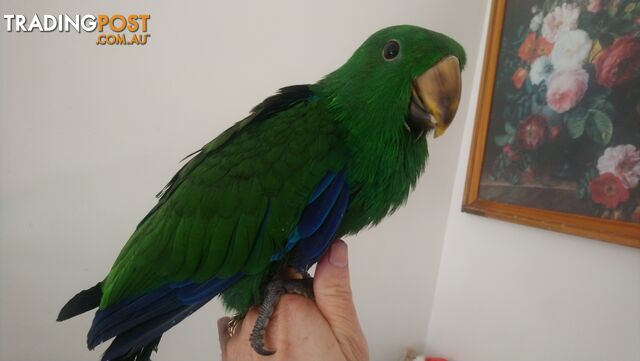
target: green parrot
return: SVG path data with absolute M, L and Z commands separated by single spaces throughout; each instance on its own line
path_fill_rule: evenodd
M 98 307 L 86 340 L 90 349 L 115 337 L 102 357 L 102 361 L 127 360 L 148 360 L 152 351 L 156 350 L 162 334 L 219 294 L 227 308 L 241 317 L 253 306 L 262 306 L 250 340 L 255 351 L 266 356 L 274 352 L 265 348 L 263 338 L 269 318 L 281 294 L 289 292 L 312 296 L 310 277 L 290 281 L 285 275 L 291 268 L 303 275 L 325 253 L 333 239 L 353 234 L 378 223 L 404 203 L 425 167 L 428 156 L 427 134 L 442 135 L 453 119 L 460 101 L 461 75 L 466 59 L 463 47 L 446 35 L 414 26 L 402 25 L 382 29 L 370 36 L 341 67 L 314 84 L 285 87 L 255 107 L 249 116 L 235 124 L 196 152 L 158 195 L 159 201 L 141 221 L 120 253 L 107 276 L 95 286 L 77 294 L 60 311 L 58 322 Z

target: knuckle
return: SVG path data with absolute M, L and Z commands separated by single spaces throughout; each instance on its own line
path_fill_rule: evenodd
M 352 292 L 349 286 L 334 284 L 336 285 L 330 285 L 318 291 L 317 295 L 322 297 L 326 297 L 352 300 Z

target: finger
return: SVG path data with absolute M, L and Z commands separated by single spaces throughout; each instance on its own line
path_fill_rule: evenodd
M 348 360 L 368 360 L 368 354 L 366 340 L 359 323 L 353 301 L 349 278 L 348 257 L 348 249 L 346 243 L 341 240 L 335 240 L 329 251 L 318 263 L 315 274 L 314 287 L 314 292 L 317 305 L 320 310 L 329 323 Z
M 218 333 L 221 352 L 223 361 L 225 359 L 226 351 L 228 342 L 230 337 L 229 333 L 228 326 L 230 319 L 229 317 L 221 317 L 217 322 Z

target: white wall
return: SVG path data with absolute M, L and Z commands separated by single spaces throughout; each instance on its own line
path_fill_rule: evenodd
M 254 1 L 148 2 L 61 0 L 4 0 L 0 8 L 3 14 L 150 13 L 150 44 L 144 48 L 94 46 L 96 34 L 21 34 L 0 32 L 0 247 L 0 361 L 43 360 L 96 360 L 103 348 L 91 353 L 83 348 L 91 314 L 58 325 L 54 320 L 60 307 L 78 291 L 102 279 L 133 228 L 155 201 L 154 196 L 177 169 L 179 160 L 245 115 L 251 107 L 281 86 L 314 81 L 341 64 L 371 32 L 388 25 L 410 23 L 438 30 L 459 39 L 469 52 L 469 67 L 464 76 L 464 85 L 471 82 L 478 51 L 478 40 L 485 1 L 414 0 L 410 1 Z M 374 360 L 397 360 L 406 346 L 423 349 L 455 171 L 464 124 L 455 122 L 442 141 L 432 142 L 429 168 L 406 207 L 376 229 L 350 239 L 354 289 L 358 308 Z M 218 360 L 215 320 L 224 314 L 219 304 L 213 303 L 164 336 L 156 360 Z M 461 115 L 473 103 L 465 86 Z
M 564 361 L 568 360 L 595 361 L 615 360 L 624 361 L 640 361 L 640 250 L 460 213 L 475 111 L 473 105 L 467 113 L 461 154 L 459 158 L 436 291 L 426 343 L 430 354 L 445 356 L 454 361 Z M 480 72 L 476 71 L 472 99 L 478 91 Z M 487 11 L 483 39 L 486 35 Z

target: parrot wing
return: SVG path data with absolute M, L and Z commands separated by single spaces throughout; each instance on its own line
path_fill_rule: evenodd
M 176 174 L 161 193 L 159 202 L 140 223 L 118 257 L 111 271 L 103 283 L 101 303 L 88 336 L 89 348 L 117 335 L 103 359 L 113 359 L 127 353 L 149 351 L 164 332 L 245 276 L 263 272 L 271 262 L 282 259 L 295 249 L 290 263 L 301 270 L 315 263 L 328 246 L 339 225 L 348 203 L 348 190 L 342 169 L 346 158 L 340 135 L 332 122 L 324 122 L 314 109 L 316 100 L 306 85 L 284 89 L 255 108 L 252 115 L 229 129 L 204 147 Z

